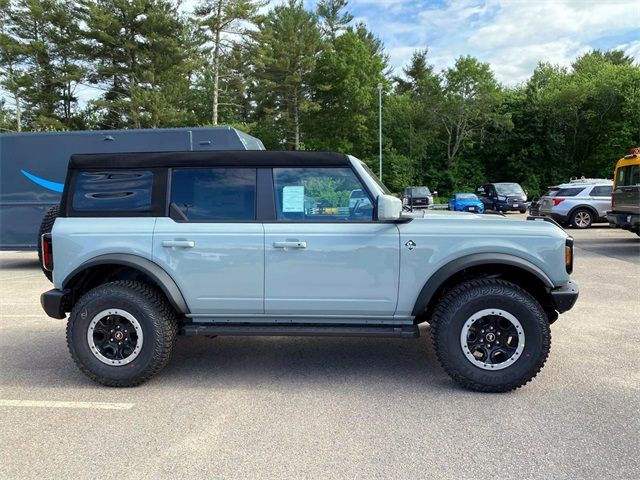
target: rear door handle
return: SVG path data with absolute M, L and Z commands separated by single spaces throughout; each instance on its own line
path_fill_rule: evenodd
M 282 241 L 278 242 L 274 242 L 273 245 L 276 248 L 305 248 L 307 247 L 307 243 L 303 241 Z
M 194 241 L 182 240 L 167 240 L 162 242 L 163 247 L 169 248 L 173 247 L 178 248 L 191 248 L 195 247 L 195 243 Z

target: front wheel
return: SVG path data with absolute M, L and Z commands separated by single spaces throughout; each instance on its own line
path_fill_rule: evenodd
M 129 387 L 138 385 L 148 380 L 166 365 L 171 354 L 177 333 L 176 313 L 162 294 L 147 284 L 131 281 L 117 281 L 99 286 L 82 296 L 72 310 L 67 326 L 67 339 L 68 347 L 73 359 L 83 373 L 93 380 L 104 385 L 116 387 Z
M 469 389 L 485 392 L 506 392 L 520 387 L 535 377 L 543 366 L 549 353 L 551 340 L 549 322 L 539 303 L 527 292 L 513 283 L 496 279 L 484 279 L 465 282 L 450 291 L 439 303 L 432 318 L 431 327 L 432 342 L 437 356 L 444 369 L 456 382 Z

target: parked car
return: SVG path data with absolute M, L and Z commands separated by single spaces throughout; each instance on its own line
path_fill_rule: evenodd
M 452 211 L 463 211 L 477 213 L 484 213 L 484 205 L 476 195 L 472 193 L 455 193 L 449 200 L 448 205 L 448 209 Z
M 537 198 L 530 202 L 528 209 L 529 209 L 529 214 L 533 216 L 539 216 L 540 214 L 540 200 L 541 199 Z
M 611 206 L 611 210 L 607 214 L 607 218 L 609 222 L 610 226 L 621 228 L 634 232 L 640 236 L 640 146 L 630 150 L 629 154 L 617 162 L 614 173 L 614 182 Z
M 592 179 L 580 178 L 566 183 L 551 187 L 540 200 L 540 215 L 550 217 L 562 225 L 569 225 L 580 229 L 589 228 L 593 223 L 606 221 L 606 213 L 610 208 L 613 181 L 605 179 Z
M 91 153 L 143 152 L 148 151 L 264 150 L 264 146 L 260 140 L 235 129 L 227 127 L 208 127 L 204 128 L 171 128 L 88 131 L 0 133 L 0 250 L 39 250 L 38 240 L 57 213 L 70 155 L 74 154 Z M 44 221 L 43 219 L 49 210 L 53 210 Z
M 491 183 L 478 186 L 475 192 L 484 204 L 486 210 L 491 210 L 499 212 L 518 211 L 525 214 L 528 206 L 526 193 L 518 183 L 512 183 L 504 182 L 502 183 Z
M 516 389 L 534 378 L 543 366 L 550 351 L 550 325 L 576 302 L 579 288 L 569 279 L 573 266 L 573 240 L 552 222 L 510 220 L 500 216 L 457 215 L 422 211 L 403 213 L 402 203 L 388 191 L 362 161 L 339 153 L 257 151 L 197 152 L 72 155 L 59 214 L 50 233 L 42 236 L 43 267 L 53 272 L 54 289 L 42 294 L 41 303 L 48 316 L 62 319 L 68 315 L 66 339 L 73 360 L 88 377 L 107 386 L 135 386 L 151 378 L 167 364 L 177 335 L 312 335 L 412 338 L 420 336 L 419 323 L 428 322 L 436 356 L 450 376 L 465 387 L 489 393 Z M 375 209 L 349 208 L 350 192 L 361 190 Z M 331 202 L 330 209 L 308 207 Z
M 402 201 L 403 205 L 412 209 L 430 208 L 434 204 L 433 195 L 427 186 L 420 186 L 418 187 L 406 187 L 402 193 Z

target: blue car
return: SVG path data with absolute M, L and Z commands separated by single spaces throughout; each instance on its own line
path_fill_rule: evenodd
M 484 213 L 484 206 L 481 200 L 473 193 L 455 193 L 449 200 L 448 205 L 448 209 L 452 211 L 462 211 L 478 213 Z

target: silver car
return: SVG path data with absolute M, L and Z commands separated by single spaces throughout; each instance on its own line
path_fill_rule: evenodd
M 606 222 L 606 212 L 611 209 L 612 180 L 602 179 L 588 179 L 582 178 L 558 185 L 550 187 L 548 191 L 539 201 L 539 207 L 540 215 L 550 217 L 563 225 L 569 225 L 581 229 L 588 228 L 595 222 Z

